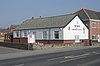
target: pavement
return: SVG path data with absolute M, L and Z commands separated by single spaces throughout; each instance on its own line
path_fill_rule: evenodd
M 3 51 L 1 50 L 0 51 L 0 60 L 12 59 L 13 58 L 18 58 L 30 56 L 40 55 L 44 54 L 53 53 L 59 52 L 70 51 L 75 50 L 86 49 L 91 48 L 100 47 L 100 45 L 95 45 L 97 46 L 73 46 L 69 47 L 69 46 L 61 48 L 53 48 L 49 49 L 51 48 L 48 49 L 36 50 L 22 50 L 10 48 L 0 47 L 0 49 L 6 49 L 8 50 L 6 51 L 1 52 Z
M 0 55 L 3 54 L 14 53 L 19 52 L 23 52 L 25 50 L 22 50 L 11 48 L 4 47 L 0 47 Z

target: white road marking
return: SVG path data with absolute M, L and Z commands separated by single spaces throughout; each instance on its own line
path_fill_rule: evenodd
M 100 54 L 100 53 L 98 53 L 94 51 L 92 53 L 96 54 Z
M 67 58 L 71 58 L 66 60 L 60 61 L 60 63 L 64 63 L 69 61 L 76 60 L 78 59 L 88 57 L 86 56 L 91 55 L 91 53 L 85 53 L 85 54 L 74 56 L 68 56 L 64 58 L 66 59 Z M 91 52 L 95 54 L 100 54 L 100 53 L 98 53 L 94 51 L 95 52 Z
M 63 57 L 58 57 L 56 58 L 48 59 L 48 61 L 57 60 L 58 59 L 65 58 Z
M 24 64 L 19 64 L 17 65 L 12 65 L 15 66 L 24 66 Z
M 73 54 L 72 56 L 66 56 L 65 59 L 72 58 L 73 58 Z
M 75 55 L 65 57 L 65 60 L 67 58 L 71 58 L 80 57 L 90 55 L 90 53 L 84 53 L 86 54 L 79 55 L 73 56 Z
M 90 55 L 90 53 L 86 53 L 84 54 L 78 55 L 76 56 L 72 56 L 75 57 L 80 57 Z
M 91 54 L 89 53 L 85 53 L 85 54 L 74 56 L 69 56 L 65 57 L 65 59 L 68 58 L 69 58 L 69 59 L 62 61 L 60 61 L 60 63 L 69 62 L 67 61 L 77 60 L 78 59 L 87 57 L 87 56 Z
M 61 59 L 65 59 L 69 58 L 70 59 L 71 58 L 83 56 L 89 55 L 89 53 L 84 54 L 75 56 L 74 55 L 62 57 L 60 57 L 48 59 L 48 61 L 51 61 Z
M 61 59 L 72 58 L 74 56 L 63 56 L 65 57 L 60 57 L 48 59 L 48 61 L 51 61 Z
M 76 60 L 81 58 L 85 58 L 87 56 L 83 56 L 79 57 L 73 57 L 73 58 L 62 61 L 60 61 L 60 63 L 64 63 L 69 61 Z
M 48 61 L 52 61 L 56 60 L 65 59 L 65 60 L 59 62 L 62 63 L 69 61 L 76 60 L 82 58 L 84 58 L 92 54 L 90 53 L 86 53 L 84 54 L 78 55 L 74 55 L 62 57 L 60 57 L 48 59 Z M 100 54 L 100 53 L 95 52 L 91 52 L 95 54 Z

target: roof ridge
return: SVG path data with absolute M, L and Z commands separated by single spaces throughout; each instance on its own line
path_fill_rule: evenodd
M 86 9 L 82 9 L 88 18 L 91 19 L 87 12 L 86 13 Z
M 83 8 L 85 10 L 94 11 L 92 12 L 97 12 L 97 11 L 89 9 Z
M 74 15 L 76 14 L 70 13 L 69 14 L 59 15 L 46 17 L 41 18 L 43 17 L 39 18 L 35 18 L 35 19 L 39 19 L 50 18 L 58 17 L 65 16 Z
M 34 20 L 44 19 L 57 17 L 65 16 L 76 15 L 72 13 L 68 14 L 60 15 L 54 16 L 44 17 L 32 19 L 28 19 L 24 21 L 23 22 L 23 23 L 28 21 L 31 20 L 29 21 Z

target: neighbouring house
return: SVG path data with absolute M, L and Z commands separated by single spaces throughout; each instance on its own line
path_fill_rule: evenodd
M 9 33 L 11 31 L 7 29 L 0 29 L 0 42 L 4 42 L 4 38 L 5 34 Z
M 87 32 L 89 32 L 87 27 L 83 22 L 80 17 L 74 14 L 68 14 L 66 15 L 55 16 L 49 17 L 39 18 L 29 19 L 25 21 L 16 28 L 13 32 L 13 42 L 18 43 L 27 43 L 27 34 L 30 32 L 34 34 L 35 36 L 36 42 L 47 44 L 60 44 L 65 43 L 63 44 L 68 44 L 72 43 L 72 44 L 76 42 L 81 42 L 86 44 L 90 43 L 87 41 L 89 41 L 88 39 L 89 35 L 88 35 L 89 33 Z
M 4 41 L 7 42 L 13 42 L 13 30 L 20 25 L 10 25 L 7 30 L 9 30 L 9 33 L 6 33 L 4 37 Z
M 86 9 L 82 9 L 78 11 L 73 14 L 79 15 L 84 23 L 88 26 L 89 30 L 89 37 L 90 43 L 88 44 L 92 44 L 92 42 L 100 42 L 100 12 L 98 12 L 91 10 Z
M 11 25 L 7 28 L 11 31 L 9 32 L 14 32 L 12 31 L 20 25 Z

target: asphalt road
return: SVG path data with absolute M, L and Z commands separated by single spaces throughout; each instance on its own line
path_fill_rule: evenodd
M 33 56 L 25 57 L 12 59 L 4 60 L 0 61 L 0 66 L 100 66 L 100 48 L 93 48 L 89 49 L 85 49 L 70 51 L 55 53 L 48 54 Z

